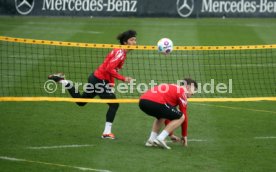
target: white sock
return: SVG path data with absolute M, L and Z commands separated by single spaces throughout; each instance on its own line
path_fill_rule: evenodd
M 149 140 L 152 141 L 156 139 L 158 134 L 157 133 L 152 131 L 150 135 Z
M 108 122 L 105 123 L 105 128 L 103 134 L 110 134 L 111 133 L 112 123 Z
M 158 136 L 157 138 L 160 140 L 163 140 L 161 141 L 165 140 L 165 138 L 170 134 L 165 130 L 163 130 Z
M 61 83 L 64 87 L 68 84 L 71 83 L 67 80 L 60 80 L 59 83 Z

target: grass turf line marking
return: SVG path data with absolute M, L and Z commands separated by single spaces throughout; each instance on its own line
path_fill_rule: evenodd
M 276 139 L 276 136 L 267 136 L 265 137 L 254 137 L 254 139 Z
M 208 140 L 196 139 L 188 139 L 188 143 L 189 141 L 192 142 L 206 142 Z
M 259 112 L 271 113 L 276 114 L 276 112 L 274 111 L 262 110 L 258 109 L 244 108 L 240 107 L 226 106 L 217 105 L 203 104 L 200 103 L 200 105 L 210 106 L 222 108 L 234 109 L 239 110 L 245 110 Z
M 44 146 L 32 147 L 34 146 L 30 147 L 27 147 L 27 149 L 52 149 L 67 148 L 71 148 L 86 147 L 90 147 L 95 145 L 91 145 L 87 144 L 85 145 L 66 145 L 52 146 Z
M 207 140 L 199 139 L 188 139 L 188 142 L 207 142 Z M 170 143 L 174 141 L 169 140 L 167 141 L 166 142 Z
M 61 164 L 52 163 L 46 162 L 36 161 L 24 159 L 20 159 L 12 157 L 2 156 L 0 156 L 0 159 L 5 160 L 11 161 L 24 162 L 33 163 L 47 165 L 52 166 L 63 167 L 76 169 L 84 171 L 88 171 L 105 172 L 112 172 L 108 170 L 99 169 L 96 169 L 84 167 L 73 166 Z

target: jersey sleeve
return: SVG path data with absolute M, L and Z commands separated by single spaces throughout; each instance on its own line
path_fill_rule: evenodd
M 184 113 L 185 119 L 181 126 L 182 132 L 182 137 L 186 137 L 188 134 L 187 130 L 188 128 L 188 114 L 186 113 Z
M 118 70 L 122 69 L 122 67 L 124 63 L 124 61 L 121 61 L 117 67 L 116 69 L 118 72 Z
M 125 80 L 125 77 L 119 74 L 117 71 L 118 67 L 119 69 L 121 68 L 123 64 L 125 59 L 124 56 L 125 56 L 123 51 L 122 50 L 118 50 L 118 51 L 114 53 L 114 55 L 111 59 L 106 67 L 106 71 L 113 77 L 123 81 Z
M 182 92 L 179 97 L 179 109 L 183 114 L 185 118 L 184 121 L 181 126 L 182 130 L 182 137 L 186 137 L 188 133 L 187 134 L 188 125 L 188 121 L 187 106 L 187 100 L 186 96 L 184 92 Z

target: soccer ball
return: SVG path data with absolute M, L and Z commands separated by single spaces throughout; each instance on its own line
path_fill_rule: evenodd
M 157 44 L 158 48 L 158 50 L 160 53 L 167 54 L 171 53 L 173 50 L 173 43 L 170 39 L 166 38 L 163 38 L 159 40 Z

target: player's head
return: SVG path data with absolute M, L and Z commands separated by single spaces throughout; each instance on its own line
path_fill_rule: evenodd
M 192 96 L 194 94 L 198 87 L 198 85 L 196 81 L 190 78 L 185 78 L 183 81 L 182 85 L 184 86 L 186 93 L 186 94 L 188 98 Z
M 117 38 L 119 41 L 121 45 L 136 45 L 136 33 L 137 35 L 136 31 L 132 30 L 127 30 L 129 31 L 126 31 L 118 35 Z

